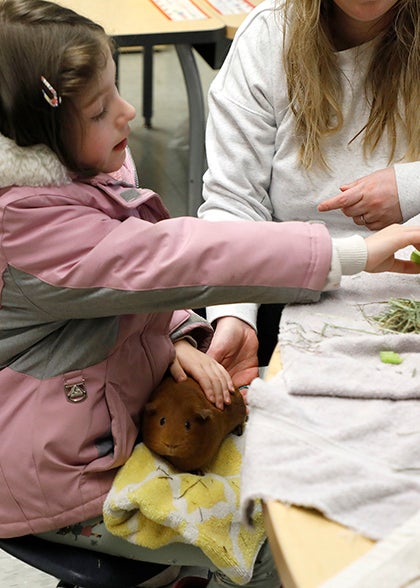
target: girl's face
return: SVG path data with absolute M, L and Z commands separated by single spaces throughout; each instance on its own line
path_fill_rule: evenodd
M 74 147 L 77 161 L 84 167 L 93 168 L 106 173 L 110 173 L 121 168 L 125 159 L 125 151 L 130 130 L 129 123 L 135 116 L 135 109 L 120 96 L 115 84 L 115 64 L 109 51 L 106 67 L 100 73 L 97 79 L 90 84 L 81 97 L 75 100 L 75 106 L 78 112 L 79 121 L 72 125 L 70 132 L 70 139 Z

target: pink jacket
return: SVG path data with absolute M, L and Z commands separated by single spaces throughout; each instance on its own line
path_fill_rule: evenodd
M 39 148 L 20 148 L 0 135 L 0 293 L 0 537 L 9 537 L 59 528 L 100 514 L 103 503 L 118 467 L 126 461 L 137 438 L 142 407 L 174 358 L 173 340 L 189 335 L 205 351 L 212 333 L 208 324 L 185 308 L 235 301 L 279 302 L 313 301 L 319 297 L 330 267 L 331 241 L 322 224 L 233 222 L 213 223 L 190 217 L 170 219 L 158 196 L 149 190 L 140 190 L 128 183 L 104 174 L 89 180 L 70 180 L 51 153 Z M 10 186 L 9 154 L 14 159 L 15 186 Z

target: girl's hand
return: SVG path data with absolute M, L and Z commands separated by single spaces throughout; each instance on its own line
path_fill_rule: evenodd
M 372 173 L 353 182 L 340 187 L 341 194 L 322 202 L 318 207 L 318 212 L 324 212 L 339 209 L 347 216 L 352 218 L 354 223 L 361 226 L 365 225 L 369 230 L 376 231 L 394 223 L 401 223 L 403 219 L 399 202 L 397 185 L 393 166 Z
M 201 386 L 207 398 L 210 402 L 214 403 L 217 408 L 223 409 L 225 404 L 230 404 L 230 392 L 234 390 L 234 386 L 231 378 L 225 368 L 209 355 L 202 352 L 197 349 L 186 340 L 180 340 L 174 344 L 176 352 L 176 357 L 170 368 L 171 375 L 177 382 L 185 380 L 188 375 L 194 378 Z
M 365 239 L 368 255 L 366 267 L 366 271 L 374 273 L 381 272 L 392 272 L 412 274 L 420 274 L 420 265 L 412 261 L 396 258 L 394 253 L 410 245 L 417 249 L 420 249 L 420 226 L 403 226 L 395 224 L 385 228 L 380 231 L 369 236 Z

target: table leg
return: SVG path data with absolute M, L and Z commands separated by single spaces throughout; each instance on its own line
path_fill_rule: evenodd
M 153 45 L 147 44 L 143 46 L 143 115 L 145 127 L 149 128 L 153 127 L 151 122 L 153 111 Z
M 201 81 L 196 61 L 193 53 L 192 46 L 187 44 L 175 44 L 179 61 L 181 65 L 187 91 L 189 112 L 189 178 L 188 187 L 188 214 L 195 217 L 198 208 L 202 201 L 202 177 L 205 170 L 206 163 L 205 158 L 205 116 L 204 101 Z

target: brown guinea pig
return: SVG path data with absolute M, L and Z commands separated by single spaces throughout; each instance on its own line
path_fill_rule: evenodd
M 225 406 L 223 410 L 216 408 L 206 397 L 198 383 L 191 378 L 178 383 L 168 375 L 154 391 L 144 409 L 142 428 L 143 443 L 151 450 L 164 458 L 181 471 L 201 473 L 216 455 L 223 440 L 231 431 L 242 435 L 242 428 L 246 418 L 246 407 L 242 394 L 236 389 L 231 395 L 231 404 Z

